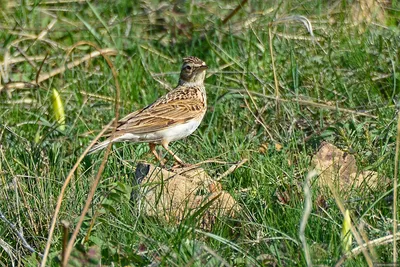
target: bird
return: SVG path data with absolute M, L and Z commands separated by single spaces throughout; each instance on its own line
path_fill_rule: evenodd
M 207 101 L 206 92 L 204 84 L 205 77 L 208 67 L 204 61 L 194 56 L 184 57 L 180 73 L 178 85 L 172 90 L 149 105 L 139 110 L 133 112 L 118 121 L 116 129 L 114 134 L 103 141 L 95 145 L 89 150 L 88 154 L 94 153 L 107 147 L 109 143 L 121 142 L 148 143 L 150 151 L 161 164 L 164 165 L 164 161 L 154 148 L 159 144 L 182 166 L 188 165 L 175 154 L 169 147 L 169 143 L 175 141 L 185 138 L 190 135 L 198 128 L 204 117 L 207 109 Z

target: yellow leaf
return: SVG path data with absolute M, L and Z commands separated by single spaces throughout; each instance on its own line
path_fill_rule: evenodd
M 64 108 L 60 95 L 56 89 L 53 89 L 51 99 L 52 99 L 53 113 L 54 117 L 56 121 L 59 125 L 58 128 L 60 131 L 64 131 L 65 129 L 65 115 Z
M 352 234 L 350 230 L 351 228 L 351 222 L 349 210 L 346 210 L 345 213 L 343 222 L 342 227 L 341 236 L 343 253 L 344 252 L 346 253 L 349 252 L 351 247 L 352 241 Z

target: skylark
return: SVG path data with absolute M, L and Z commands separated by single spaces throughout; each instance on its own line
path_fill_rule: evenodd
M 156 144 L 161 144 L 168 153 L 172 155 L 177 162 L 181 165 L 185 165 L 183 161 L 171 151 L 168 145 L 170 142 L 182 139 L 193 133 L 199 126 L 206 112 L 207 107 L 206 102 L 206 93 L 204 85 L 205 74 L 208 67 L 205 62 L 194 56 L 190 56 L 183 59 L 179 82 L 176 88 L 160 98 L 150 105 L 140 110 L 134 112 L 121 119 L 118 124 L 115 134 L 104 141 L 94 146 L 89 152 L 89 154 L 100 150 L 104 148 L 110 143 L 128 141 L 149 143 L 150 150 L 163 165 L 163 161 L 155 149 Z

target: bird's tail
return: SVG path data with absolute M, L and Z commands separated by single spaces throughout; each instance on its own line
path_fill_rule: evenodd
M 108 139 L 95 145 L 89 150 L 87 154 L 88 154 L 88 155 L 99 151 L 100 150 L 104 149 L 111 141 Z

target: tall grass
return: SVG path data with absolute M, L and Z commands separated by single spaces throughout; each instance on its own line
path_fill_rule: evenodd
M 236 218 L 219 218 L 211 230 L 200 229 L 196 224 L 196 217 L 175 226 L 143 214 L 138 203 L 122 194 L 117 198 L 110 197 L 110 192 L 119 186 L 135 189 L 135 167 L 139 160 L 152 161 L 144 144 L 118 144 L 113 146 L 87 214 L 80 217 L 102 159 L 101 154 L 84 157 L 71 176 L 71 182 L 64 192 L 46 265 L 60 264 L 64 235 L 61 220 L 69 222 L 71 233 L 82 218 L 81 227 L 77 234 L 71 259 L 80 264 L 86 262 L 121 265 L 211 266 L 266 265 L 290 266 L 307 264 L 299 234 L 305 196 L 301 187 L 310 169 L 310 159 L 322 141 L 328 141 L 356 157 L 359 169 L 377 171 L 380 177 L 393 177 L 395 166 L 399 52 L 399 5 L 395 2 L 372 22 L 374 12 L 355 17 L 351 13 L 358 8 L 344 1 L 252 1 L 195 1 L 171 2 L 149 1 L 87 2 L 81 1 L 47 2 L 10 1 L 1 5 L 0 58 L 1 81 L 0 90 L 0 219 L 0 261 L 4 267 L 14 264 L 38 265 L 45 248 L 58 197 L 68 174 L 93 139 L 119 112 L 122 116 L 151 103 L 176 85 L 181 58 L 188 55 L 198 56 L 210 66 L 206 83 L 209 109 L 200 129 L 187 139 L 171 144 L 180 157 L 191 163 L 212 159 L 228 162 L 248 161 L 221 180 L 223 187 L 240 203 L 241 211 Z M 353 242 L 350 247 L 354 254 L 344 255 L 341 236 L 342 214 L 334 198 L 311 183 L 312 210 L 303 232 L 312 264 L 333 265 L 339 261 L 349 266 L 364 266 L 367 262 L 360 249 L 363 245 Z M 369 253 L 375 263 L 390 263 L 396 260 L 391 233 L 397 215 L 392 206 L 393 187 L 381 190 L 353 189 L 352 198 L 343 203 L 358 230 L 371 241 Z M 52 91 L 56 87 L 65 107 L 65 130 L 61 130 L 52 115 Z M 115 112 L 115 78 L 102 53 L 111 58 L 120 87 L 120 108 Z M 215 179 L 229 169 L 230 165 L 210 163 L 202 166 Z M 310 35 L 302 22 L 284 21 L 293 16 L 304 16 L 312 25 L 314 36 Z M 98 50 L 82 44 L 69 53 L 73 46 L 83 41 L 98 46 Z M 105 199 L 112 204 L 108 209 L 101 205 Z

